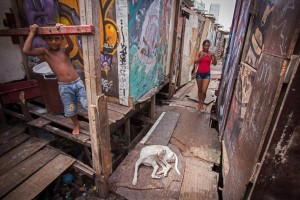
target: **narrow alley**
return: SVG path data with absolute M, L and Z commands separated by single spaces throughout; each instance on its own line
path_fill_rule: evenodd
M 300 1 L 292 0 L 10 0 L 1 2 L 0 13 L 0 199 L 12 200 L 96 200 L 100 199 L 113 200 L 167 200 L 171 199 L 188 200 L 239 200 L 300 199 L 299 165 L 300 161 L 300 56 Z

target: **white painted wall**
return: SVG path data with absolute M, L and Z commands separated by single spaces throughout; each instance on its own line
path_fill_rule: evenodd
M 196 41 L 194 40 L 192 40 L 193 28 L 195 32 L 196 29 L 197 31 L 198 25 L 198 16 L 194 14 L 190 14 L 190 15 L 189 19 L 186 19 L 184 36 L 183 49 L 182 53 L 181 72 L 180 77 L 181 75 L 180 84 L 180 85 L 184 85 L 185 84 L 189 81 L 191 80 L 191 72 L 193 68 L 193 64 L 192 60 L 195 58 L 192 55 L 192 49 L 194 48 Z
M 10 37 L 0 37 L 0 71 L 1 69 L 0 78 L 0 84 L 23 79 L 25 78 L 25 72 L 22 63 L 22 53 L 19 44 L 13 44 Z M 1 1 L 0 12 L 0 29 L 4 29 L 8 27 L 4 27 L 3 23 L 3 19 L 5 19 L 5 14 L 6 12 L 10 12 L 9 9 L 11 6 L 10 1 Z

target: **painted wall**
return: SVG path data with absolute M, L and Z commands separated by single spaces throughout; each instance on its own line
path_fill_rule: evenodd
M 1 71 L 0 76 L 0 83 L 5 83 L 22 79 L 26 78 L 25 77 L 25 72 L 22 63 L 23 60 L 20 47 L 18 44 L 13 44 L 10 37 L 0 37 L 0 67 Z M 0 12 L 0 17 L 1 23 L 5 18 L 5 13 L 10 13 L 10 7 L 11 9 L 10 1 L 3 1 L 2 3 L 1 1 Z M 0 27 L 1 29 L 5 29 L 8 27 L 4 27 L 2 22 L 1 24 L 0 22 Z
M 148 1 L 144 0 L 136 0 L 134 1 L 128 0 L 129 17 L 128 21 L 129 37 L 129 52 L 130 74 L 130 94 L 134 99 L 136 101 L 152 88 L 163 82 L 165 74 L 165 70 L 167 63 L 168 48 L 170 19 L 173 0 L 167 0 L 163 1 L 159 0 Z
M 180 85 L 184 85 L 185 84 L 189 81 L 191 80 L 191 73 L 194 65 L 194 61 L 198 51 L 199 51 L 200 46 L 200 42 L 199 42 L 201 38 L 199 36 L 202 31 L 203 27 L 202 25 L 199 25 L 199 19 L 197 15 L 191 12 L 189 19 L 185 18 L 185 26 L 184 37 L 182 55 L 181 69 L 180 80 Z
M 99 0 L 100 4 L 100 15 L 99 24 L 101 33 L 100 36 L 100 45 L 101 57 L 100 57 L 102 64 L 101 68 L 102 74 L 102 81 L 103 91 L 108 95 L 118 97 L 119 93 L 118 88 L 118 81 L 117 54 L 116 54 L 120 39 L 119 31 L 115 21 L 115 0 Z M 32 24 L 36 23 L 40 26 L 46 26 L 52 22 L 59 22 L 68 25 L 80 25 L 79 6 L 79 0 L 42 0 L 38 1 L 34 0 L 17 0 L 22 26 L 27 27 Z M 74 44 L 74 48 L 70 55 L 71 60 L 74 66 L 77 70 L 82 70 L 83 66 L 82 50 L 81 45 L 81 40 L 80 36 L 70 36 Z M 36 37 L 33 42 L 33 47 L 46 46 L 45 41 L 40 37 Z M 42 61 L 36 57 L 28 56 L 28 62 L 31 67 Z
M 284 77 L 297 41 L 299 37 L 298 29 L 299 25 L 299 1 L 289 0 L 291 1 L 277 0 L 272 1 L 238 0 L 236 6 L 232 26 L 230 44 L 226 62 L 223 68 L 222 78 L 219 89 L 218 103 L 219 127 L 223 136 L 230 167 L 228 173 L 224 178 L 223 199 L 248 199 L 247 192 L 247 187 L 252 185 L 256 180 L 255 171 L 259 170 L 264 161 L 261 155 L 275 155 L 268 162 L 273 164 L 263 168 L 270 174 L 262 173 L 263 179 L 269 182 L 282 183 L 273 185 L 272 190 L 277 192 L 275 196 L 255 194 L 253 199 L 262 198 L 281 198 L 278 194 L 285 195 L 283 191 L 287 189 L 292 192 L 297 191 L 298 184 L 291 184 L 290 188 L 285 188 L 281 185 L 298 178 L 291 175 L 297 174 L 297 168 L 293 166 L 289 168 L 289 176 L 283 176 L 279 171 L 275 171 L 281 161 L 278 157 L 285 159 L 283 155 L 292 141 L 285 132 L 295 135 L 290 128 L 297 126 L 291 122 L 294 118 L 294 108 L 298 105 L 290 105 L 290 110 L 284 114 L 283 119 L 275 126 L 275 121 L 279 110 L 283 109 L 281 102 L 285 92 L 283 85 Z M 272 143 L 271 131 L 277 132 L 276 144 L 272 147 L 276 152 L 265 152 L 266 146 Z M 265 182 L 258 182 L 261 187 L 271 189 Z M 291 102 L 295 103 L 295 99 L 291 98 Z M 253 17 L 250 11 L 256 14 Z M 296 91 L 294 87 L 291 91 Z
M 209 28 L 211 23 L 211 20 L 209 18 L 205 18 L 205 24 L 204 22 L 203 32 L 201 38 L 201 42 L 200 42 L 202 46 L 203 41 L 207 39 L 208 35 Z

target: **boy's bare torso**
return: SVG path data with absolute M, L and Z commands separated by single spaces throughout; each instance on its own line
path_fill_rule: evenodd
M 62 82 L 66 82 L 66 83 L 74 81 L 78 79 L 78 75 L 71 62 L 69 56 L 66 52 L 64 48 L 60 48 L 56 50 L 48 49 L 46 49 L 46 54 L 43 56 L 45 60 L 49 65 L 54 73 L 57 77 L 58 81 Z

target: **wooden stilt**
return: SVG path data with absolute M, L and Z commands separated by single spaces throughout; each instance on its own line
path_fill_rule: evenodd
M 95 182 L 100 198 L 104 198 L 109 194 L 108 178 L 112 171 L 111 146 L 110 140 L 109 123 L 106 97 L 102 93 L 102 89 L 100 63 L 100 48 L 99 37 L 100 33 L 99 26 L 95 26 L 95 35 L 87 36 L 82 36 L 82 41 L 85 76 L 85 81 L 88 103 L 88 111 L 92 154 L 93 164 L 93 168 L 95 171 Z M 99 0 L 80 0 L 80 13 L 81 25 L 94 24 L 99 24 Z
M 6 124 L 6 119 L 3 108 L 2 106 L 3 106 L 0 101 L 0 123 Z
M 128 118 L 125 122 L 125 137 L 126 147 L 130 144 L 131 140 L 130 125 L 130 118 Z
M 155 119 L 156 105 L 156 95 L 154 95 L 151 97 L 150 108 L 150 116 L 149 116 L 152 120 Z
M 30 122 L 32 119 L 31 115 L 28 109 L 27 103 L 25 99 L 24 92 L 22 92 L 24 91 L 20 92 L 20 97 L 19 95 L 20 100 L 20 104 L 22 112 L 24 116 L 24 120 L 27 122 Z M 32 126 L 28 126 L 29 132 L 31 136 L 35 136 L 35 131 L 33 127 Z

